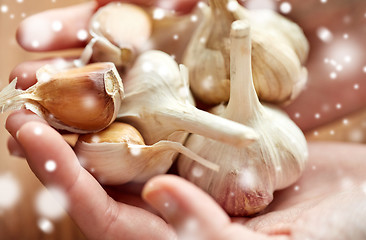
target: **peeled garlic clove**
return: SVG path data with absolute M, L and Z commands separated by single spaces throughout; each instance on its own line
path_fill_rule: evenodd
M 2 112 L 12 108 L 19 108 L 24 106 L 42 117 L 48 121 L 50 125 L 56 128 L 78 133 L 94 132 L 102 130 L 114 121 L 121 104 L 124 95 L 122 82 L 116 69 L 112 63 L 96 63 L 80 68 L 75 68 L 60 70 L 51 65 L 47 65 L 39 69 L 36 74 L 38 81 L 36 84 L 24 91 L 15 89 L 16 79 L 0 93 L 0 106 L 2 106 Z
M 122 121 L 130 124 L 137 128 L 144 138 L 147 144 L 153 144 L 159 141 L 168 139 L 173 134 L 177 132 L 195 133 L 204 136 L 238 146 L 247 145 L 258 137 L 252 129 L 245 126 L 214 115 L 196 108 L 191 102 L 190 92 L 188 82 L 188 74 L 186 68 L 181 65 L 182 72 L 179 70 L 178 65 L 169 55 L 160 51 L 151 50 L 141 54 L 134 64 L 133 68 L 129 70 L 124 82 L 125 92 L 125 97 L 117 118 Z
M 129 66 L 135 58 L 138 51 L 144 45 L 151 35 L 152 29 L 152 23 L 151 19 L 144 9 L 136 5 L 126 3 L 112 2 L 101 8 L 95 13 L 90 21 L 90 33 L 94 40 L 90 42 L 85 53 L 83 55 L 82 62 L 86 63 L 90 60 L 95 62 L 110 61 L 114 63 L 118 67 L 122 67 Z
M 267 102 L 276 103 L 287 103 L 296 98 L 303 88 L 307 79 L 307 70 L 302 66 L 308 54 L 309 45 L 301 29 L 294 23 L 274 12 L 269 10 L 263 10 L 249 11 L 238 4 L 236 0 L 209 0 L 210 7 L 202 7 L 204 19 L 193 36 L 182 61 L 191 71 L 190 80 L 193 93 L 202 101 L 209 104 L 218 104 L 229 101 L 229 86 L 227 82 L 230 77 L 230 44 L 229 31 L 231 23 L 236 20 L 244 19 L 249 21 L 252 26 L 252 50 L 254 84 L 260 99 Z
M 262 105 L 259 100 L 254 87 L 252 77 L 250 27 L 246 21 L 234 21 L 231 30 L 231 55 L 230 64 L 231 78 L 230 99 L 226 108 L 222 105 L 216 109 L 224 117 L 248 126 L 255 130 L 259 138 L 250 145 L 239 148 L 193 134 L 189 136 L 185 146 L 202 157 L 220 166 L 220 172 L 215 172 L 202 168 L 184 156 L 180 156 L 178 162 L 178 170 L 180 175 L 186 178 L 207 192 L 232 216 L 245 216 L 257 213 L 264 209 L 272 200 L 274 191 L 289 186 L 299 178 L 304 169 L 307 158 L 307 146 L 305 138 L 300 129 L 282 112 L 272 107 Z
M 127 124 L 119 122 L 115 122 L 103 131 L 94 134 L 80 135 L 74 149 L 82 165 L 92 173 L 98 180 L 104 184 L 121 184 L 132 181 L 137 182 L 144 182 L 156 175 L 166 173 L 174 161 L 178 153 L 184 154 L 199 160 L 199 163 L 203 165 L 202 167 L 208 167 L 216 172 L 218 169 L 217 165 L 208 162 L 184 147 L 180 143 L 168 141 L 161 141 L 150 146 L 145 145 L 143 138 L 135 128 Z

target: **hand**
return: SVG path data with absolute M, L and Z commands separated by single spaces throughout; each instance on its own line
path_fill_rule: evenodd
M 146 184 L 143 190 L 143 198 L 163 216 L 167 223 L 157 216 L 149 212 L 137 196 L 120 191 L 114 194 L 112 199 L 93 177 L 81 167 L 72 149 L 57 132 L 46 124 L 44 120 L 25 110 L 10 114 L 7 124 L 7 129 L 17 141 L 31 168 L 45 186 L 57 186 L 63 189 L 69 201 L 68 212 L 88 239 L 129 239 L 173 239 L 177 236 L 181 239 L 257 239 L 320 239 L 363 239 L 366 234 L 363 224 L 366 220 L 366 180 L 364 176 L 366 147 L 361 145 L 333 144 L 319 143 L 310 145 L 310 162 L 301 179 L 290 188 L 277 192 L 273 202 L 264 213 L 253 218 L 230 219 L 212 199 L 192 184 L 178 177 L 170 175 L 155 177 Z M 56 164 L 56 170 L 50 173 L 45 168 L 45 163 L 52 159 Z
M 310 144 L 310 164 L 304 175 L 295 185 L 300 187 L 297 192 L 292 188 L 278 192 L 273 203 L 268 209 L 266 213 L 254 218 L 234 219 L 241 224 L 231 222 L 229 217 L 208 196 L 192 185 L 174 176 L 163 176 L 152 179 L 145 187 L 143 194 L 144 199 L 160 212 L 173 229 L 149 210 L 137 195 L 123 192 L 107 192 L 115 198 L 112 199 L 93 177 L 80 166 L 72 150 L 57 133 L 38 118 L 26 111 L 21 111 L 9 116 L 7 127 L 14 139 L 9 140 L 10 151 L 18 151 L 20 155 L 25 155 L 31 168 L 45 185 L 57 184 L 64 188 L 70 203 L 69 213 L 88 238 L 97 239 L 103 235 L 103 239 L 123 237 L 134 239 L 158 239 L 173 238 L 178 234 L 179 238 L 194 236 L 200 236 L 204 239 L 270 239 L 287 239 L 291 237 L 295 239 L 305 239 L 301 236 L 329 239 L 343 238 L 342 235 L 320 237 L 316 227 L 320 225 L 325 229 L 329 228 L 328 234 L 335 234 L 332 224 L 338 224 L 345 228 L 342 234 L 355 234 L 349 239 L 360 239 L 363 233 L 357 224 L 342 225 L 346 222 L 350 222 L 353 214 L 359 217 L 356 222 L 362 222 L 361 217 L 366 215 L 359 211 L 350 211 L 349 205 L 358 205 L 354 209 L 362 209 L 363 194 L 360 187 L 363 180 L 360 172 L 362 161 L 361 156 L 365 154 L 364 146 Z M 36 18 L 45 17 L 48 21 L 65 19 L 63 30 L 41 48 L 33 49 L 44 51 L 84 46 L 85 42 L 79 40 L 76 33 L 84 27 L 97 5 L 89 3 L 67 9 L 67 15 L 65 10 L 54 10 L 32 17 Z M 13 71 L 12 76 L 22 76 L 24 72 L 28 73 L 28 78 L 20 78 L 19 83 L 22 88 L 26 88 L 35 82 L 34 71 L 50 60 L 23 63 Z M 18 33 L 18 41 L 25 48 L 31 47 L 31 42 L 26 41 L 32 26 L 28 18 L 20 27 Z M 58 166 L 56 171 L 51 173 L 45 171 L 44 164 L 51 158 Z M 344 192 L 337 181 L 341 181 L 351 182 L 354 187 Z M 343 220 L 331 222 L 325 217 L 332 213 Z M 320 123 L 315 118 L 305 120 L 313 127 Z M 42 130 L 42 136 L 35 136 L 34 129 L 39 126 Z M 298 110 L 306 99 L 289 107 Z M 79 27 L 66 22 L 75 22 L 75 16 L 82 23 Z M 37 146 L 31 149 L 32 139 L 38 139 Z M 346 151 L 352 152 L 352 157 L 340 154 Z M 334 153 L 335 157 L 331 158 L 322 153 Z M 342 161 L 349 158 L 355 160 L 346 164 Z M 339 175 L 339 171 L 346 172 L 346 176 Z M 310 93 L 306 98 L 313 99 Z M 307 92 L 312 93 L 310 87 Z M 338 209 L 344 205 L 345 209 Z M 323 210 L 326 206 L 330 210 Z

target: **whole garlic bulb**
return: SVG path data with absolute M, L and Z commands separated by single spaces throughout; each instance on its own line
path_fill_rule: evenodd
M 230 64 L 231 78 L 230 99 L 227 107 L 221 106 L 221 116 L 246 125 L 255 130 L 259 137 L 257 141 L 240 148 L 195 135 L 190 135 L 185 146 L 202 157 L 220 166 L 220 172 L 215 172 L 202 168 L 184 156 L 180 156 L 178 163 L 178 170 L 180 175 L 186 178 L 207 192 L 232 216 L 244 216 L 253 214 L 262 210 L 272 201 L 275 190 L 284 188 L 295 182 L 299 177 L 304 169 L 307 157 L 307 145 L 303 134 L 299 128 L 281 111 L 271 107 L 262 105 L 259 101 L 253 84 L 251 58 L 251 39 L 249 25 L 246 21 L 234 21 L 231 28 L 231 39 Z
M 115 122 L 107 128 L 97 133 L 80 135 L 74 149 L 82 165 L 92 173 L 101 183 L 110 185 L 121 184 L 132 181 L 137 182 L 144 182 L 156 175 L 166 173 L 174 161 L 177 153 L 192 157 L 198 161 L 203 167 L 207 167 L 218 172 L 218 166 L 202 158 L 195 154 L 178 142 L 164 140 L 151 145 L 145 145 L 143 138 L 137 130 L 131 125 L 119 122 Z
M 236 20 L 247 20 L 251 23 L 252 31 L 252 66 L 254 85 L 260 100 L 272 103 L 287 103 L 296 98 L 303 88 L 307 80 L 307 70 L 303 66 L 308 54 L 309 45 L 300 27 L 275 12 L 267 10 L 248 11 L 235 0 L 209 0 L 210 7 L 205 6 L 201 8 L 204 16 L 200 25 L 193 36 L 184 55 L 183 62 L 190 70 L 190 82 L 193 93 L 202 101 L 209 104 L 218 104 L 228 101 L 230 89 L 230 39 L 229 35 L 231 23 Z
M 97 132 L 103 129 L 109 125 L 115 120 L 124 95 L 122 81 L 113 63 L 95 63 L 79 68 L 74 68 L 60 69 L 52 65 L 46 65 L 38 70 L 36 74 L 38 82 L 34 85 L 26 90 L 15 89 L 17 80 L 13 80 L 0 94 L 0 105 L 3 112 L 9 109 L 19 108 L 24 106 L 45 119 L 53 127 L 77 133 Z

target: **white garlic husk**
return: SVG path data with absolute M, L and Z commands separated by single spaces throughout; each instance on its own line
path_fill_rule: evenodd
M 152 20 L 145 10 L 137 5 L 126 3 L 112 2 L 102 7 L 90 18 L 89 31 L 92 38 L 84 50 L 80 59 L 82 64 L 85 64 L 89 62 L 113 62 L 118 68 L 130 66 L 138 55 L 140 50 L 150 37 L 152 30 Z
M 207 192 L 232 216 L 245 216 L 257 213 L 264 209 L 272 200 L 274 191 L 289 186 L 299 178 L 304 169 L 308 154 L 306 140 L 301 130 L 282 112 L 274 107 L 266 106 L 260 103 L 253 84 L 251 58 L 251 45 L 250 28 L 248 22 L 242 20 L 233 22 L 231 30 L 231 60 L 230 64 L 231 78 L 230 99 L 226 109 L 222 104 L 220 108 L 221 116 L 248 126 L 255 130 L 259 137 L 257 141 L 245 147 L 236 147 L 193 134 L 189 136 L 185 146 L 202 157 L 220 166 L 220 172 L 215 172 L 205 169 L 191 161 L 184 156 L 180 156 L 178 162 L 178 173 Z
M 160 141 L 152 145 L 145 145 L 143 138 L 137 130 L 130 125 L 119 122 L 115 122 L 106 129 L 97 133 L 84 135 L 80 135 L 74 149 L 83 167 L 87 169 L 101 183 L 110 185 L 123 184 L 131 181 L 136 182 L 144 182 L 156 175 L 166 173 L 174 162 L 176 154 L 179 153 L 198 160 L 202 167 L 211 169 L 218 172 L 218 166 L 201 158 L 186 148 L 180 143 L 166 140 Z
M 77 133 L 86 133 L 99 131 L 107 127 L 115 120 L 124 96 L 122 81 L 113 63 L 99 63 L 91 64 L 78 68 L 73 67 L 72 63 L 62 65 L 46 65 L 42 67 L 37 71 L 36 76 L 38 81 L 36 84 L 25 90 L 16 89 L 16 79 L 11 82 L 0 94 L 0 104 L 2 112 L 13 109 L 17 109 L 24 107 L 32 111 L 42 117 L 52 126 L 59 129 Z
M 150 145 L 162 140 L 184 141 L 185 137 L 187 133 L 194 133 L 231 144 L 238 146 L 246 145 L 258 137 L 252 129 L 240 124 L 209 113 L 198 109 L 192 104 L 192 100 L 189 88 L 187 69 L 181 64 L 181 71 L 172 57 L 163 52 L 155 50 L 150 50 L 140 55 L 124 79 L 125 98 L 119 112 L 117 119 L 130 124 L 137 128 L 144 138 L 145 142 Z
M 235 0 L 209 0 L 210 7 L 206 6 L 201 7 L 204 16 L 200 25 L 194 34 L 188 46 L 182 62 L 190 69 L 190 83 L 194 95 L 204 102 L 210 104 L 218 104 L 228 101 L 230 93 L 230 39 L 229 35 L 231 23 L 236 20 L 247 20 L 251 23 L 252 31 L 252 54 L 254 86 L 261 101 L 285 104 L 296 98 L 304 87 L 307 80 L 307 70 L 303 65 L 308 55 L 309 45 L 303 32 L 299 26 L 271 10 L 262 10 L 248 11 Z

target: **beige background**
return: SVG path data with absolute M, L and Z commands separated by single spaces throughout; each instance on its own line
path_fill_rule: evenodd
M 9 156 L 7 149 L 7 139 L 9 135 L 3 126 L 4 126 L 7 114 L 2 114 L 0 117 L 0 177 L 10 174 L 19 184 L 21 191 L 21 195 L 19 200 L 16 205 L 9 209 L 0 209 L 0 239 L 3 240 L 33 239 L 37 240 L 42 239 L 63 239 L 67 240 L 84 238 L 66 215 L 61 219 L 54 222 L 54 229 L 52 233 L 44 233 L 38 228 L 37 223 L 40 217 L 35 210 L 34 204 L 37 193 L 43 188 L 28 167 L 25 161 L 14 157 Z M 26 60 L 41 58 L 49 55 L 29 53 L 23 50 L 18 46 L 15 40 L 15 33 L 17 26 L 25 17 L 44 10 L 57 7 L 67 6 L 73 3 L 88 1 L 86 0 L 10 0 L 0 0 L 0 7 L 4 5 L 8 6 L 8 11 L 4 13 L 0 11 L 0 89 L 4 88 L 8 83 L 8 76 L 11 70 L 18 64 Z M 318 129 L 308 134 L 308 138 L 314 140 L 320 140 L 322 139 L 344 141 L 352 141 L 350 134 L 353 129 L 363 129 L 366 133 L 366 111 L 362 111 L 348 117 L 349 122 L 353 124 L 343 125 L 342 119 L 336 122 Z M 365 142 L 366 138 L 352 138 L 358 142 Z M 7 194 L 4 192 L 0 192 L 0 195 Z M 338 133 L 334 136 L 334 130 Z
M 29 240 L 54 239 L 83 239 L 82 235 L 78 231 L 66 215 L 57 221 L 53 221 L 54 229 L 52 233 L 44 233 L 37 227 L 37 222 L 40 218 L 35 209 L 35 201 L 37 195 L 43 187 L 35 177 L 24 160 L 9 156 L 7 148 L 7 140 L 9 135 L 3 126 L 4 125 L 8 114 L 0 114 L 0 178 L 6 176 L 10 176 L 17 181 L 21 190 L 20 198 L 16 205 L 9 209 L 0 209 L 0 240 L 12 240 L 25 239 Z M 11 70 L 18 64 L 26 60 L 42 58 L 49 56 L 45 54 L 37 54 L 26 52 L 17 45 L 15 38 L 15 34 L 17 26 L 24 18 L 33 14 L 47 9 L 65 6 L 80 2 L 85 2 L 88 0 L 59 0 L 55 1 L 51 0 L 0 0 L 0 7 L 6 5 L 8 8 L 7 12 L 0 11 L 0 86 L 2 90 L 8 83 L 8 76 Z M 0 191 L 0 195 L 8 194 Z

